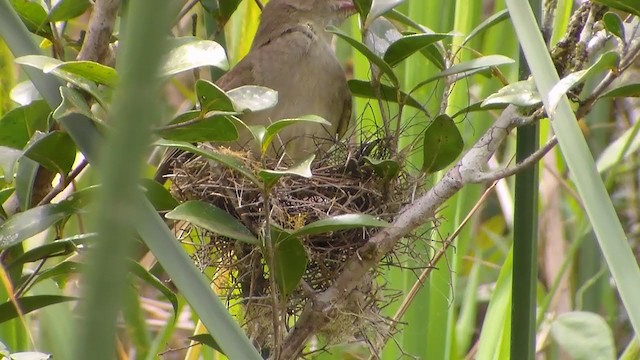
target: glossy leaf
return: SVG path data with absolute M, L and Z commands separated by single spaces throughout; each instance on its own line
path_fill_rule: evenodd
M 419 88 L 432 82 L 439 79 L 454 75 L 458 75 L 455 80 L 458 81 L 464 78 L 480 72 L 487 71 L 494 67 L 502 65 L 514 63 L 514 60 L 505 56 L 499 55 L 489 55 L 457 64 L 450 67 L 433 76 L 421 82 L 413 88 L 414 90 Z
M 274 266 L 274 274 L 275 280 L 279 288 L 283 295 L 289 295 L 296 289 L 306 270 L 308 259 L 305 249 L 299 239 L 294 236 L 289 236 L 275 243 Z
M 573 87 L 577 84 L 592 78 L 604 70 L 610 70 L 618 68 L 619 56 L 615 51 L 611 51 L 602 55 L 587 69 L 575 72 L 566 76 L 557 83 L 552 89 L 549 94 L 549 105 L 547 111 L 554 112 L 563 96 Z
M 201 149 L 189 143 L 176 141 L 160 140 L 155 143 L 156 146 L 168 147 L 172 147 L 198 155 L 226 166 L 240 173 L 255 184 L 261 184 L 260 180 L 256 178 L 252 171 L 240 160 L 233 156 L 224 154 L 214 151 L 209 151 Z
M 215 42 L 208 40 L 202 40 L 195 38 L 182 38 L 177 46 L 169 52 L 161 69 L 160 73 L 165 76 L 170 76 L 185 71 L 205 66 L 212 66 L 224 70 L 228 69 L 228 63 L 226 59 L 226 54 L 224 48 Z
M 51 279 L 57 283 L 58 287 L 63 288 L 68 280 L 70 275 L 78 274 L 87 268 L 84 264 L 67 260 L 55 265 L 50 268 L 40 271 L 38 275 L 29 286 L 27 290 L 36 284 L 47 279 Z M 22 284 L 26 281 L 28 281 L 28 275 L 24 275 L 21 279 L 19 283 Z
M 199 79 L 195 85 L 197 99 L 201 111 L 208 112 L 214 110 L 218 111 L 233 112 L 235 111 L 233 103 L 226 93 L 216 85 L 209 81 L 201 79 Z
M 366 18 L 365 27 L 372 22 L 372 21 L 403 2 L 405 0 L 373 0 L 369 11 Z
M 7 264 L 7 269 L 11 269 L 24 264 L 58 256 L 64 256 L 69 255 L 77 251 L 78 248 L 84 245 L 95 241 L 97 237 L 97 233 L 87 233 L 65 238 L 41 245 L 23 253 Z
M 37 100 L 28 105 L 19 107 L 12 110 L 5 114 L 0 120 L 0 146 L 4 146 L 16 149 L 23 149 L 23 148 L 36 131 L 46 131 L 49 126 L 48 116 L 51 111 L 48 105 L 42 100 Z
M 600 96 L 603 97 L 640 97 L 640 83 L 635 84 L 631 84 L 619 86 L 609 90 Z
M 119 79 L 116 70 L 113 68 L 102 64 L 90 61 L 68 61 L 55 66 L 55 68 L 77 75 L 93 82 L 111 87 L 115 87 L 118 83 Z
M 147 198 L 153 206 L 157 211 L 168 211 L 173 209 L 180 204 L 171 194 L 168 189 L 167 189 L 159 183 L 151 179 L 141 179 L 141 185 Z
M 463 140 L 457 127 L 452 118 L 445 114 L 441 114 L 435 118 L 431 124 L 427 127 L 424 137 L 424 145 L 423 149 L 424 153 L 424 161 L 422 170 L 429 174 L 443 169 L 457 159 L 463 149 L 464 145 Z
M 435 33 L 431 34 L 419 34 L 407 35 L 392 43 L 386 51 L 384 55 L 384 60 L 391 66 L 395 66 L 413 54 L 428 46 L 430 46 L 436 42 L 451 36 L 450 34 L 438 34 Z
M 380 57 L 383 57 L 385 53 L 391 45 L 393 43 L 403 37 L 403 35 L 392 22 L 384 18 L 377 18 L 367 27 L 363 35 L 363 43 L 375 54 Z
M 5 249 L 21 242 L 47 229 L 53 225 L 74 213 L 75 210 L 70 203 L 62 202 L 55 204 L 48 204 L 36 207 L 14 215 L 8 220 L 4 224 L 0 225 L 0 249 Z
M 64 86 L 60 86 L 60 92 L 63 100 L 53 113 L 53 119 L 59 120 L 68 115 L 73 114 L 80 114 L 99 123 L 103 122 L 96 118 L 82 93 L 76 89 Z
M 234 105 L 235 111 L 240 112 L 254 112 L 271 108 L 277 104 L 278 100 L 278 95 L 277 91 L 265 87 L 252 85 L 246 85 L 231 90 L 227 92 L 227 96 L 231 99 Z
M 268 170 L 264 169 L 259 171 L 258 175 L 262 180 L 267 187 L 270 187 L 276 184 L 279 179 L 285 176 L 300 176 L 306 178 L 312 178 L 311 165 L 316 155 L 312 155 L 298 164 L 288 169 L 284 170 Z
M 165 215 L 167 219 L 186 221 L 194 225 L 225 237 L 251 244 L 258 244 L 259 240 L 238 220 L 225 211 L 213 205 L 201 201 L 191 200 L 180 205 Z
M 630 13 L 636 16 L 640 17 L 640 3 L 636 0 L 596 0 L 594 1 L 615 9 Z
M 309 115 L 294 119 L 284 119 L 276 121 L 267 126 L 264 133 L 263 137 L 258 140 L 261 140 L 261 150 L 263 154 L 265 153 L 275 137 L 285 128 L 294 124 L 311 123 L 319 124 L 327 126 L 331 126 L 331 123 L 321 117 L 314 115 Z
M 427 110 L 419 102 L 409 95 L 404 92 L 399 92 L 395 89 L 389 86 L 380 83 L 380 92 L 384 101 L 394 102 L 398 103 L 399 102 L 423 111 L 427 114 Z M 376 99 L 377 97 L 375 92 L 370 82 L 366 81 L 352 79 L 348 81 L 348 85 L 353 95 L 359 97 L 371 99 Z
M 510 84 L 502 88 L 497 92 L 486 98 L 482 103 L 483 108 L 491 105 L 502 104 L 512 104 L 521 107 L 533 106 L 541 104 L 542 102 L 540 95 L 533 81 L 531 80 L 524 80 Z
M 624 24 L 621 18 L 615 13 L 611 12 L 607 12 L 603 17 L 602 21 L 606 30 L 610 33 L 621 39 L 625 39 L 625 35 Z
M 53 295 L 36 295 L 32 296 L 27 296 L 16 299 L 17 302 L 22 314 L 26 314 L 44 307 L 64 302 L 73 301 L 78 299 L 74 297 Z M 0 304 L 0 323 L 3 323 L 18 316 L 14 303 L 10 301 Z
M 330 26 L 327 30 L 328 32 L 333 33 L 348 43 L 356 50 L 366 57 L 369 61 L 378 67 L 389 79 L 395 87 L 399 87 L 399 81 L 397 77 L 390 66 L 381 58 L 374 53 L 368 48 L 363 44 L 357 40 L 353 38 L 336 27 Z
M 91 2 L 88 0 L 59 0 L 56 4 L 51 10 L 49 14 L 49 20 L 56 22 L 61 21 L 66 21 L 77 17 L 81 15 L 91 6 Z
M 386 227 L 390 225 L 387 222 L 380 220 L 373 216 L 366 214 L 346 214 L 344 215 L 339 215 L 316 221 L 292 232 L 291 236 L 299 237 L 301 236 L 312 235 L 336 231 L 353 229 L 365 227 Z
M 48 133 L 36 133 L 35 140 L 30 143 L 25 150 L 24 155 L 32 159 L 53 172 L 64 175 L 68 174 L 72 168 L 75 160 L 77 150 L 75 144 L 71 138 L 66 132 L 60 131 L 53 131 Z
M 168 126 L 174 126 L 165 128 L 159 131 L 158 135 L 165 139 L 170 140 L 192 142 L 218 142 L 233 141 L 238 138 L 238 133 L 233 121 L 230 119 L 231 115 L 222 115 L 216 114 L 207 116 L 199 120 L 198 118 L 202 112 L 196 110 L 182 114 L 172 121 Z M 188 125 L 180 126 L 176 126 L 184 122 L 190 121 L 197 119 L 197 121 Z
M 27 28 L 32 33 L 46 38 L 53 41 L 53 35 L 47 16 L 45 9 L 38 3 L 30 1 L 20 0 L 10 0 L 11 5 Z
M 612 360 L 616 359 L 614 342 L 612 332 L 608 324 L 600 315 L 588 312 L 575 311 L 567 313 L 561 314 L 551 323 L 551 334 L 554 339 L 571 358 L 577 360 L 588 360 L 595 359 Z

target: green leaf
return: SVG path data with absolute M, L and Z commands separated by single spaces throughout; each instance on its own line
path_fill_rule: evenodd
M 62 202 L 57 204 L 48 204 L 36 207 L 14 215 L 0 226 L 0 250 L 5 249 L 21 242 L 47 229 L 53 225 L 74 213 L 75 209 L 68 203 Z
M 630 13 L 636 16 L 640 17 L 640 3 L 636 0 L 595 0 L 595 1 L 615 9 Z
M 63 101 L 60 104 L 55 110 L 52 115 L 54 119 L 59 120 L 68 115 L 73 114 L 81 114 L 99 123 L 103 122 L 97 119 L 92 112 L 90 107 L 82 93 L 76 89 L 64 86 L 60 86 L 60 93 Z
M 608 97 L 640 97 L 640 82 L 635 84 L 631 84 L 619 86 L 609 90 L 600 96 L 601 98 Z
M 463 46 L 476 36 L 487 30 L 493 26 L 509 18 L 509 13 L 507 9 L 504 9 L 492 15 L 477 26 L 467 35 L 460 46 Z
M 259 240 L 238 220 L 225 211 L 213 205 L 201 201 L 191 200 L 180 205 L 165 215 L 167 219 L 187 221 L 192 224 L 217 234 L 236 240 L 252 244 L 258 244 Z
M 118 75 L 115 69 L 111 67 L 98 63 L 90 61 L 68 61 L 55 66 L 56 68 L 81 77 L 99 84 L 105 85 L 113 88 L 117 85 L 119 80 Z
M 227 112 L 232 112 L 236 111 L 232 101 L 226 93 L 216 85 L 209 81 L 201 79 L 199 79 L 195 85 L 197 99 L 201 111 L 208 112 L 213 110 Z
M 517 82 L 507 85 L 485 99 L 482 103 L 482 109 L 491 105 L 504 104 L 512 104 L 519 107 L 525 107 L 539 105 L 542 101 L 540 95 L 534 82 L 530 79 Z
M 566 76 L 557 83 L 552 89 L 549 94 L 549 107 L 547 111 L 554 112 L 563 96 L 574 86 L 579 83 L 581 83 L 598 74 L 603 70 L 609 70 L 617 68 L 619 61 L 619 55 L 613 50 L 602 55 L 587 69 L 572 73 Z
M 461 115 L 465 115 L 472 112 L 484 111 L 491 110 L 502 109 L 507 108 L 508 104 L 499 103 L 493 104 L 489 104 L 483 107 L 483 102 L 479 101 L 468 106 L 458 111 L 454 115 L 450 116 L 455 119 L 457 117 Z
M 71 261 L 64 261 L 48 269 L 41 271 L 26 290 L 28 290 L 34 285 L 44 280 L 51 279 L 57 283 L 58 287 L 63 288 L 68 280 L 70 275 L 78 274 L 87 267 L 83 264 Z M 28 281 L 28 275 L 24 275 L 20 280 L 19 284 L 22 284 L 26 281 Z
M 48 116 L 51 110 L 45 101 L 41 100 L 37 100 L 27 105 L 16 108 L 5 114 L 0 120 L 0 146 L 4 146 L 16 149 L 21 149 L 25 146 L 36 131 L 47 131 L 49 126 Z
M 173 209 L 180 204 L 171 194 L 168 189 L 167 189 L 159 183 L 151 179 L 141 179 L 141 185 L 143 188 L 146 196 L 157 211 L 168 211 Z
M 249 168 L 247 168 L 243 162 L 234 156 L 224 154 L 214 151 L 207 151 L 199 148 L 189 143 L 176 141 L 160 140 L 155 142 L 154 146 L 172 147 L 192 153 L 203 157 L 207 159 L 212 160 L 239 172 L 240 173 L 255 184 L 260 185 L 260 181 Z
M 33 296 L 27 296 L 16 299 L 16 301 L 21 310 L 21 314 L 26 314 L 44 307 L 64 302 L 73 301 L 77 300 L 77 298 L 73 297 L 53 295 L 37 295 Z M 11 301 L 0 304 L 0 323 L 3 323 L 14 318 L 18 317 L 18 314 L 13 303 Z
M 305 123 L 312 123 L 321 124 L 327 126 L 331 126 L 331 123 L 321 117 L 314 115 L 307 115 L 302 117 L 294 119 L 282 119 L 274 122 L 267 126 L 263 135 L 259 140 L 261 141 L 261 150 L 263 154 L 266 152 L 269 146 L 278 133 L 288 126 L 296 124 Z
M 384 55 L 384 60 L 392 67 L 397 65 L 414 53 L 434 44 L 434 43 L 452 35 L 446 34 L 432 33 L 434 34 L 414 34 L 405 36 L 392 43 L 386 51 Z
M 421 82 L 414 87 L 414 90 L 419 88 L 432 82 L 439 79 L 453 75 L 458 75 L 456 82 L 464 78 L 480 72 L 487 71 L 494 67 L 501 65 L 514 63 L 514 60 L 505 56 L 499 55 L 489 55 L 457 64 L 452 66 L 429 78 Z
M 278 100 L 278 95 L 277 91 L 265 87 L 253 85 L 246 85 L 231 90 L 227 92 L 227 96 L 231 99 L 234 105 L 235 111 L 244 113 L 245 112 L 255 112 L 271 108 L 277 104 Z
M 158 132 L 158 135 L 165 139 L 170 140 L 192 142 L 218 142 L 233 141 L 238 139 L 238 133 L 230 114 L 226 115 L 216 114 L 199 119 L 201 112 L 197 110 L 193 110 L 182 114 L 175 118 L 169 125 Z M 182 123 L 197 119 L 197 121 L 191 124 L 183 126 L 176 126 Z
M 91 2 L 88 0 L 60 0 L 51 10 L 49 14 L 49 20 L 55 22 L 62 21 L 66 21 L 77 17 L 81 15 L 91 6 Z
M 224 70 L 228 69 L 228 63 L 226 59 L 226 54 L 224 48 L 215 42 L 208 40 L 201 40 L 193 37 L 182 38 L 177 41 L 178 45 L 169 52 L 160 72 L 163 76 L 170 76 L 185 71 L 204 66 L 212 66 Z
M 36 133 L 35 140 L 30 143 L 25 150 L 24 155 L 37 162 L 53 172 L 66 176 L 72 169 L 75 159 L 77 150 L 75 144 L 71 138 L 66 132 L 58 131 L 53 131 L 46 134 L 42 133 Z
M 603 17 L 603 23 L 606 30 L 610 33 L 619 38 L 624 40 L 625 36 L 624 25 L 622 19 L 615 13 L 611 12 L 607 12 Z
M 41 36 L 50 40 L 53 40 L 53 36 L 50 25 L 47 18 L 47 14 L 44 8 L 39 4 L 35 2 L 22 0 L 10 0 L 11 5 L 27 28 L 31 33 Z
M 32 207 L 32 198 L 35 187 L 34 185 L 38 170 L 40 165 L 36 162 L 24 156 L 18 160 L 18 167 L 16 173 L 16 194 L 20 208 L 20 209 L 25 210 Z
M 607 323 L 600 315 L 588 312 L 575 311 L 567 313 L 561 314 L 551 323 L 551 333 L 554 339 L 571 358 L 575 360 L 589 360 L 594 359 L 611 360 L 616 359 L 615 350 L 612 331 Z
M 276 184 L 279 179 L 285 176 L 300 176 L 306 178 L 312 178 L 311 165 L 315 157 L 315 153 L 298 164 L 288 169 L 284 170 L 269 170 L 263 169 L 258 172 L 258 175 L 262 180 L 267 187 L 270 187 Z
M 58 256 L 64 256 L 69 255 L 75 252 L 83 245 L 90 243 L 95 242 L 97 235 L 96 233 L 89 233 L 85 234 L 81 234 L 44 244 L 25 252 L 17 257 L 7 265 L 7 269 L 11 269 L 24 264 Z
M 207 346 L 223 354 L 224 356 L 224 353 L 217 343 L 210 334 L 197 334 L 199 335 L 195 335 L 188 337 L 191 340 Z
M 176 295 L 173 291 L 163 284 L 163 282 L 153 275 L 141 265 L 137 261 L 130 260 L 129 264 L 131 272 L 146 283 L 154 288 L 164 295 L 171 303 L 174 311 L 174 315 L 177 316 L 178 308 L 178 300 Z
M 348 43 L 355 49 L 363 55 L 372 63 L 378 67 L 389 79 L 395 87 L 399 87 L 399 81 L 397 77 L 390 66 L 381 58 L 374 53 L 366 46 L 357 40 L 351 37 L 347 34 L 343 32 L 339 29 L 333 26 L 328 26 L 327 31 L 336 35 L 344 40 Z
M 282 294 L 286 296 L 290 294 L 296 289 L 306 270 L 308 259 L 305 249 L 299 239 L 294 236 L 289 236 L 277 242 L 276 241 L 274 255 L 274 274 L 275 280 Z
M 308 235 L 312 235 L 336 231 L 353 229 L 365 227 L 386 227 L 390 225 L 387 222 L 380 220 L 373 216 L 366 214 L 346 214 L 344 215 L 339 215 L 316 221 L 292 232 L 291 236 L 298 237 Z
M 353 1 L 357 12 L 359 13 L 362 19 L 367 19 L 369 13 L 372 5 L 372 0 L 355 0 Z
M 441 114 L 435 118 L 431 124 L 427 127 L 424 137 L 424 161 L 422 170 L 429 174 L 443 169 L 454 161 L 455 161 L 462 151 L 464 146 L 463 140 L 457 127 L 452 118 L 445 114 Z
M 4 181 L 8 183 L 12 183 L 14 178 L 15 170 L 15 165 L 18 159 L 22 157 L 22 152 L 23 151 L 3 146 L 0 146 L 0 170 L 2 170 L 4 177 Z
M 427 114 L 427 110 L 419 102 L 409 95 L 401 91 L 399 92 L 395 89 L 386 85 L 380 84 L 380 92 L 384 101 L 395 102 L 399 102 L 423 111 Z M 369 81 L 355 80 L 353 79 L 348 81 L 348 85 L 353 95 L 359 97 L 373 99 L 377 99 L 374 89 Z
M 381 160 L 371 158 L 367 156 L 361 157 L 373 168 L 375 172 L 378 176 L 386 181 L 389 181 L 396 177 L 400 172 L 400 165 L 397 161 L 389 159 L 385 159 Z
M 396 6 L 405 1 L 403 0 L 373 0 L 370 6 L 370 9 L 366 17 L 365 28 L 374 20 Z

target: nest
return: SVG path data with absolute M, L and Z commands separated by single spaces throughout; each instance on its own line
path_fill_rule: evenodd
M 331 216 L 356 213 L 372 215 L 390 223 L 409 197 L 408 190 L 413 184 L 404 173 L 390 179 L 382 179 L 371 166 L 366 165 L 361 156 L 362 149 L 353 145 L 341 144 L 330 153 L 315 161 L 312 166 L 313 177 L 285 176 L 270 190 L 266 212 L 263 191 L 236 171 L 190 154 L 183 154 L 172 161 L 171 191 L 180 201 L 201 200 L 223 209 L 239 220 L 258 237 L 264 233 L 267 212 L 270 222 L 290 231 Z M 260 246 L 250 245 L 205 231 L 188 224 L 181 224 L 176 228 L 178 238 L 198 245 L 192 255 L 195 263 L 203 271 L 209 271 L 221 296 L 226 296 L 228 306 L 242 306 L 243 319 L 248 333 L 259 348 L 268 348 L 272 345 L 273 323 L 271 308 L 268 268 Z M 285 315 L 282 326 L 286 328 L 293 323 L 309 300 L 311 294 L 327 289 L 339 275 L 344 264 L 378 230 L 374 228 L 358 228 L 308 236 L 301 239 L 309 260 L 300 286 L 286 298 L 281 314 Z M 347 302 L 345 313 L 338 316 L 326 334 L 329 344 L 354 339 L 354 333 L 369 337 L 370 325 L 381 321 L 379 310 L 390 298 L 379 296 L 381 289 L 373 273 L 365 279 Z M 249 154 L 232 153 L 254 170 L 261 167 Z M 389 156 L 384 150 L 375 147 L 373 157 Z M 277 163 L 270 163 L 267 168 L 278 169 Z M 232 152 L 220 147 L 218 151 Z

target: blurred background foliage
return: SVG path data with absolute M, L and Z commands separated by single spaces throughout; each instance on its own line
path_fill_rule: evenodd
M 122 206 L 128 201 L 144 203 L 134 192 L 140 175 L 147 199 L 162 214 L 179 205 L 166 189 L 151 180 L 160 151 L 149 152 L 150 128 L 195 108 L 197 79 L 215 80 L 248 52 L 261 11 L 254 0 L 215 0 L 127 3 L 118 13 L 111 42 L 128 33 L 141 38 L 123 59 L 141 59 L 140 67 L 118 64 L 118 74 L 108 68 L 89 69 L 78 63 L 62 64 L 51 59 L 18 57 L 37 53 L 66 62 L 77 60 L 94 4 L 87 0 L 32 1 L 0 0 L 0 33 L 0 204 L 1 281 L 0 294 L 0 356 L 21 353 L 29 359 L 47 358 L 70 359 L 97 352 L 96 358 L 145 359 L 225 359 L 220 349 L 233 359 L 258 357 L 247 339 L 218 311 L 208 283 L 185 264 L 196 247 L 178 244 L 159 221 L 137 214 L 147 205 L 136 205 L 121 214 L 141 236 L 102 245 L 100 254 L 86 250 L 96 244 L 105 206 Z M 513 177 L 489 183 L 467 185 L 440 209 L 435 230 L 430 222 L 416 232 L 423 237 L 412 247 L 421 256 L 396 259 L 401 266 L 383 267 L 379 281 L 402 295 L 381 311 L 399 322 L 394 335 L 378 353 L 359 338 L 306 356 L 319 359 L 502 359 L 515 358 L 510 336 L 513 326 L 530 326 L 511 316 L 534 311 L 535 356 L 545 359 L 640 359 L 637 336 L 631 324 L 640 303 L 622 303 L 616 280 L 602 254 L 583 198 L 579 195 L 560 148 L 556 147 L 539 162 L 539 202 L 514 205 L 538 209 L 533 309 L 512 309 L 511 294 L 523 290 L 513 282 L 514 201 L 516 197 Z M 516 60 L 512 65 L 500 58 L 481 67 L 485 71 L 454 82 L 434 81 L 409 93 L 423 109 L 360 96 L 355 98 L 356 127 L 364 139 L 387 116 L 401 116 L 399 149 L 410 149 L 405 168 L 418 177 L 428 151 L 420 142 L 436 114 L 451 115 L 468 151 L 502 111 L 469 107 L 519 79 L 519 40 L 503 0 L 373 1 L 373 7 L 399 5 L 385 17 L 407 32 L 446 34 L 439 42 L 446 68 L 490 55 L 501 55 Z M 640 202 L 638 173 L 640 68 L 634 57 L 614 86 L 619 93 L 602 97 L 578 123 L 596 163 L 628 242 L 619 259 L 639 255 Z M 135 100 L 150 111 L 127 115 L 129 119 L 147 118 L 137 133 L 123 125 L 123 133 L 140 134 L 140 144 L 92 141 L 98 134 L 121 134 L 104 123 L 135 94 L 135 84 L 122 77 L 144 67 L 146 61 L 165 73 L 164 82 L 147 77 L 149 90 L 162 89 L 162 103 L 152 97 Z M 588 60 L 592 63 L 605 51 L 623 52 L 621 43 L 638 47 L 640 8 L 635 0 L 600 1 L 612 7 L 595 28 L 604 29 L 610 40 Z M 341 26 L 333 45 L 350 79 L 369 81 L 372 77 L 371 57 L 357 51 L 345 38 L 362 39 L 363 24 L 374 33 L 381 22 L 364 24 L 365 17 L 354 16 Z M 405 93 L 444 70 L 417 51 L 392 69 Z M 104 174 L 109 172 L 109 150 L 123 145 L 121 157 L 131 153 L 133 163 L 114 170 L 129 175 L 128 190 L 120 194 L 124 199 L 102 197 L 95 185 L 109 186 Z M 569 30 L 569 22 L 583 1 L 557 0 L 544 3 L 556 5 L 545 38 L 551 49 Z M 189 39 L 206 60 L 177 55 L 170 67 L 151 58 L 186 42 L 162 42 L 169 28 L 172 37 L 193 37 L 216 41 L 224 50 Z M 487 166 L 496 169 L 513 164 L 517 137 L 510 135 Z M 605 66 L 592 72 L 574 98 L 587 99 L 613 66 Z M 78 295 L 100 293 L 105 307 L 87 297 L 83 314 L 105 315 L 94 322 L 78 322 Z M 167 6 L 165 17 L 176 16 L 170 26 L 160 18 L 155 25 L 146 21 L 160 6 Z M 537 140 L 544 145 L 554 133 L 548 119 L 542 119 Z M 75 85 L 62 91 L 63 105 L 58 108 L 60 80 L 40 79 L 43 72 Z M 27 37 L 9 28 L 15 12 L 31 34 Z M 105 169 L 94 168 L 95 148 L 102 147 Z M 75 113 L 92 120 L 79 131 L 72 122 Z M 423 179 L 428 188 L 443 176 L 436 171 Z M 397 313 L 412 288 L 416 291 L 408 307 Z M 147 26 L 157 32 L 146 37 L 135 32 Z M 636 281 L 637 261 L 628 270 L 630 281 Z M 115 327 L 115 341 L 107 340 L 110 321 Z M 113 67 L 112 58 L 89 59 Z M 96 276 L 79 277 L 86 268 L 93 268 Z M 173 239 L 173 243 L 149 242 L 148 238 Z M 88 93 L 100 106 L 87 107 Z M 423 283 L 417 279 L 426 268 L 431 268 Z M 424 263 L 441 251 L 438 263 Z M 534 355 L 523 349 L 521 359 L 532 359 Z M 144 167 L 134 159 L 150 158 Z M 214 335 L 194 338 L 208 329 Z M 106 331 L 87 332 L 94 325 Z M 237 306 L 230 313 L 241 319 Z M 323 348 L 315 342 L 309 349 Z

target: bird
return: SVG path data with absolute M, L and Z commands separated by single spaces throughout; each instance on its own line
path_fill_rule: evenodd
M 297 118 L 307 115 L 317 115 L 328 121 L 330 125 L 304 122 L 292 125 L 281 131 L 270 151 L 271 155 L 285 153 L 289 159 L 297 161 L 321 150 L 325 150 L 346 132 L 352 115 L 352 99 L 345 74 L 331 46 L 332 34 L 325 30 L 330 25 L 337 26 L 356 11 L 352 0 L 271 0 L 264 6 L 257 31 L 248 54 L 232 69 L 216 81 L 216 85 L 226 91 L 245 85 L 259 85 L 278 91 L 278 102 L 273 108 L 244 114 L 240 118 L 245 124 L 267 126 L 275 120 Z M 239 129 L 240 136 L 238 143 L 243 146 L 250 141 L 250 133 L 245 129 Z M 251 149 L 256 152 L 254 144 Z

